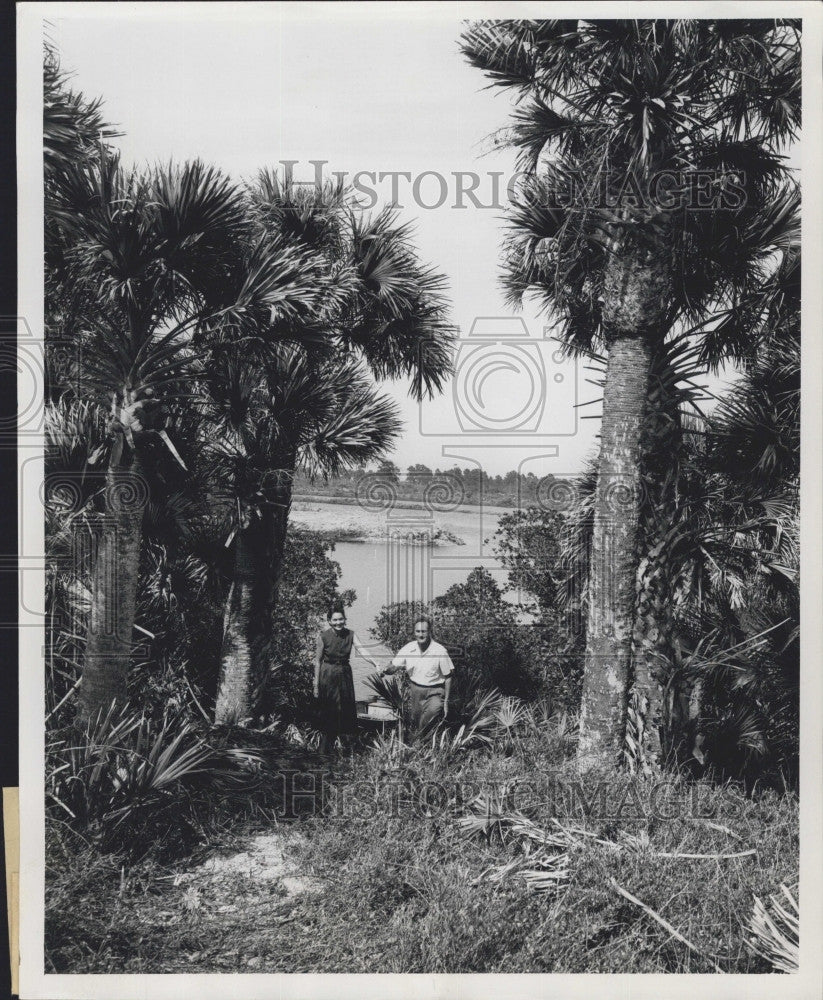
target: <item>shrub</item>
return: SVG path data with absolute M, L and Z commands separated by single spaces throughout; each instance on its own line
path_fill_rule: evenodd
M 196 794 L 206 784 L 214 804 L 239 793 L 248 794 L 258 785 L 263 759 L 254 752 L 211 746 L 201 737 L 191 723 L 167 718 L 159 727 L 149 717 L 111 708 L 88 723 L 84 731 L 69 730 L 51 735 L 47 749 L 46 794 L 48 812 L 97 844 L 101 850 L 125 850 L 132 856 L 140 856 L 152 846 L 171 840 L 180 847 L 191 846 L 196 830 Z
M 535 659 L 534 636 L 529 636 L 532 627 L 518 624 L 516 609 L 504 600 L 501 589 L 487 570 L 478 567 L 470 573 L 466 583 L 453 585 L 444 595 L 436 598 L 425 609 L 413 602 L 399 602 L 383 608 L 377 617 L 371 633 L 395 652 L 413 635 L 414 618 L 423 610 L 433 619 L 435 639 L 449 649 L 456 668 L 452 699 L 456 706 L 466 703 L 478 689 L 496 688 L 502 693 L 528 698 L 535 697 L 543 691 L 544 665 Z

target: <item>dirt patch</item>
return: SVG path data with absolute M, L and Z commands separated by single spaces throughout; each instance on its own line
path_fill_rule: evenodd
M 281 832 L 257 835 L 250 840 L 245 849 L 233 855 L 217 856 L 210 858 L 197 868 L 176 877 L 175 884 L 191 880 L 201 887 L 206 883 L 241 877 L 249 878 L 251 885 L 279 882 L 285 890 L 287 898 L 317 892 L 323 887 L 317 879 L 300 874 L 295 865 L 284 853 L 284 848 L 295 840 L 293 835 L 289 838 Z

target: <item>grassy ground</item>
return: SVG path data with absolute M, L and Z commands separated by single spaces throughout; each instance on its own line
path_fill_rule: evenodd
M 304 801 L 305 815 L 287 822 L 282 801 L 253 817 L 210 825 L 189 855 L 160 863 L 154 855 L 126 869 L 115 855 L 102 856 L 57 826 L 50 827 L 47 911 L 48 970 L 78 972 L 715 972 L 772 972 L 746 945 L 754 896 L 765 900 L 783 884 L 797 891 L 798 811 L 794 794 L 763 789 L 746 798 L 733 786 L 695 786 L 672 778 L 657 794 L 657 816 L 651 814 L 651 784 L 622 775 L 577 772 L 564 731 L 550 724 L 537 732 L 479 749 L 405 749 L 390 741 L 336 761 L 325 815 L 310 814 L 318 802 Z M 530 887 L 525 870 L 560 873 L 543 892 Z M 680 941 L 617 887 L 648 906 L 694 947 Z M 605 804 L 588 808 L 600 780 Z M 508 863 L 512 870 L 496 879 L 495 870 Z M 743 856 L 689 858 L 684 854 Z M 579 779 L 584 797 L 572 790 Z

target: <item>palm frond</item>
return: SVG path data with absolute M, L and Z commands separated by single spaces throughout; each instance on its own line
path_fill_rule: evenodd
M 351 373 L 341 369 L 337 385 L 333 386 L 338 405 L 313 431 L 306 441 L 304 436 L 301 452 L 301 461 L 312 476 L 322 471 L 325 475 L 336 475 L 341 469 L 373 460 L 386 453 L 398 438 L 402 428 L 396 404 L 391 398 L 379 392 L 355 371 Z
M 70 74 L 61 67 L 59 55 L 55 47 L 47 42 L 44 48 L 43 96 L 43 139 L 44 161 L 47 183 L 53 183 L 56 176 L 78 161 L 95 157 L 102 142 L 119 137 L 122 133 L 104 120 L 101 99 L 90 100 L 70 88 Z
M 526 91 L 534 82 L 537 70 L 537 60 L 527 22 L 500 20 L 488 20 L 469 23 L 462 33 L 460 43 L 461 51 L 470 64 L 481 70 L 491 81 L 490 85 Z
M 771 911 L 756 895 L 748 928 L 749 933 L 748 944 L 754 953 L 767 960 L 774 970 L 787 973 L 796 973 L 799 969 L 799 907 L 796 898 L 785 885 L 780 885 L 782 896 L 770 895 Z

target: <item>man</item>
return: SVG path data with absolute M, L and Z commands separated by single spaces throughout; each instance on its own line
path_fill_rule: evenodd
M 384 669 L 381 674 L 394 673 L 400 669 L 404 670 L 409 681 L 409 726 L 412 733 L 422 732 L 440 719 L 448 716 L 453 667 L 446 648 L 433 640 L 431 623 L 428 618 L 420 617 L 414 623 L 415 640 L 402 647 L 393 659 L 390 667 Z

